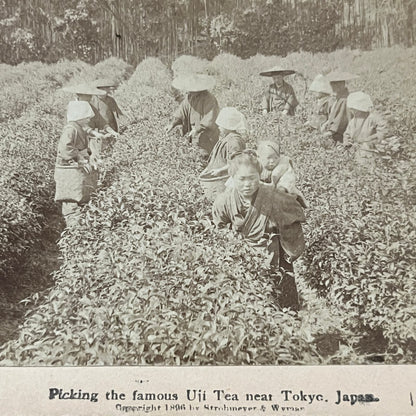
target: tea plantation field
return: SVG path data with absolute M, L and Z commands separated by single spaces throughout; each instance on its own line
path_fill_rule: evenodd
M 64 82 L 97 75 L 115 74 L 123 81 L 115 95 L 125 113 L 123 134 L 105 159 L 98 191 L 83 211 L 83 224 L 76 230 L 63 230 L 58 243 L 62 266 L 54 272 L 52 287 L 23 299 L 27 313 L 15 336 L 0 347 L 1 365 L 117 365 L 152 364 L 180 365 L 219 364 L 319 364 L 414 363 L 416 352 L 416 286 L 415 173 L 416 159 L 414 98 L 416 89 L 411 76 L 416 70 L 416 49 L 393 48 L 367 52 L 343 50 L 328 54 L 295 53 L 284 58 L 257 56 L 244 61 L 232 55 L 220 55 L 210 62 L 187 56 L 179 57 L 169 69 L 155 57 L 144 60 L 130 77 L 127 65 L 114 59 L 92 67 L 77 61 L 49 66 L 35 63 L 39 82 L 27 81 L 28 67 L 5 67 L 2 82 L 0 158 L 3 166 L 8 166 L 0 189 L 1 223 L 0 278 L 7 283 L 15 273 L 29 248 L 38 242 L 50 212 L 56 209 L 53 202 L 53 162 L 68 97 L 55 90 Z M 176 105 L 170 86 L 173 74 L 190 68 L 213 75 L 218 80 L 214 92 L 222 106 L 234 105 L 248 117 L 252 147 L 261 138 L 280 139 L 283 152 L 293 158 L 301 188 L 309 203 L 305 228 L 307 251 L 295 264 L 302 300 L 302 310 L 297 314 L 276 309 L 265 269 L 265 256 L 249 247 L 234 233 L 216 230 L 211 221 L 209 204 L 204 198 L 197 178 L 204 166 L 197 153 L 177 133 L 166 136 L 163 131 Z M 371 95 L 379 112 L 389 121 L 391 136 L 379 145 L 375 170 L 358 169 L 351 154 L 322 139 L 319 134 L 304 127 L 312 99 L 305 86 L 323 69 L 346 69 L 361 76 L 349 86 L 351 91 L 362 89 Z M 301 73 L 289 78 L 301 103 L 295 117 L 288 119 L 261 115 L 260 95 L 268 80 L 258 76 L 259 71 L 278 63 L 292 67 Z

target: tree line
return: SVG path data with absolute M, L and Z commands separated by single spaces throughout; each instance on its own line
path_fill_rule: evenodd
M 119 57 L 132 64 L 136 64 L 148 56 L 158 56 L 168 63 L 181 53 L 210 58 L 221 52 L 229 52 L 244 58 L 258 53 L 284 55 L 294 51 L 326 52 L 345 47 L 365 49 L 391 46 L 395 44 L 413 45 L 415 40 L 415 21 L 414 12 L 416 0 L 149 0 L 0 0 L 0 56 L 3 63 L 16 64 L 23 61 L 40 60 L 46 62 L 55 62 L 62 58 L 78 58 L 93 64 L 110 56 Z

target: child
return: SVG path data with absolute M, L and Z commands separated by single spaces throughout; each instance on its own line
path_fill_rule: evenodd
M 271 141 L 260 141 L 257 148 L 257 152 L 261 164 L 263 168 L 261 174 L 261 181 L 267 183 L 271 183 L 276 189 L 296 195 L 299 202 L 305 209 L 307 207 L 307 203 L 301 191 L 296 188 L 296 176 L 294 171 L 292 162 L 289 157 L 280 155 L 279 145 L 275 142 Z
M 350 121 L 343 135 L 343 143 L 345 147 L 351 147 L 354 143 L 357 148 L 355 156 L 356 161 L 361 165 L 374 166 L 374 145 L 377 140 L 381 140 L 385 138 L 387 134 L 387 124 L 377 113 L 369 112 L 373 106 L 370 96 L 361 91 L 349 94 L 347 101 L 347 106 L 354 116 Z
M 325 76 L 321 74 L 318 74 L 310 85 L 309 90 L 315 94 L 316 98 L 316 103 L 313 109 L 313 112 L 309 120 L 306 125 L 318 130 L 320 130 L 321 127 L 328 119 L 331 103 L 331 98 L 332 90 L 329 82 Z

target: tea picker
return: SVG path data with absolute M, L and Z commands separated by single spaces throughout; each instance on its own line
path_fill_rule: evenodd
M 226 184 L 229 178 L 229 163 L 232 158 L 246 148 L 246 137 L 248 129 L 247 121 L 244 115 L 234 107 L 224 107 L 220 112 L 216 121 L 220 131 L 220 138 L 209 156 L 208 165 L 200 175 L 200 183 L 207 199 L 213 201 L 217 195 L 225 190 Z
M 327 121 L 321 125 L 321 129 L 324 137 L 332 138 L 335 143 L 342 143 L 343 139 L 343 135 L 350 119 L 350 115 L 347 109 L 347 99 L 349 92 L 346 86 L 346 82 L 358 78 L 356 75 L 346 72 L 332 71 L 326 77 L 330 84 L 334 97 L 334 101 L 330 109 Z
M 99 79 L 94 81 L 93 81 L 92 85 L 96 88 L 104 91 L 106 95 L 95 95 L 94 103 L 96 103 L 96 107 L 102 116 L 109 125 L 114 132 L 118 133 L 119 129 L 117 119 L 124 114 L 119 107 L 115 99 L 111 94 L 116 88 L 118 84 L 114 79 Z
M 369 95 L 361 91 L 357 91 L 349 95 L 347 99 L 347 108 L 353 115 L 343 135 L 343 143 L 345 148 L 354 147 L 355 153 L 355 161 L 362 166 L 370 169 L 374 168 L 375 159 L 378 153 L 376 149 L 376 144 L 386 138 L 388 134 L 388 129 L 386 121 L 377 113 L 372 111 L 374 106 L 372 101 Z
M 64 127 L 58 144 L 54 178 L 56 183 L 55 202 L 62 202 L 62 213 L 68 227 L 72 227 L 78 225 L 81 210 L 81 206 L 89 201 L 91 194 L 97 188 L 98 174 L 97 167 L 92 163 L 89 136 L 88 138 L 89 123 L 94 116 L 94 112 L 90 104 L 84 101 L 72 101 L 68 103 L 67 116 L 67 123 Z
M 296 71 L 292 69 L 287 69 L 277 66 L 259 73 L 261 76 L 270 77 L 273 79 L 273 83 L 269 85 L 263 94 L 262 103 L 262 113 L 265 114 L 275 111 L 285 115 L 293 116 L 298 103 L 293 87 L 283 79 L 284 77 L 290 75 L 295 74 Z
M 309 91 L 315 96 L 315 102 L 309 115 L 309 119 L 304 125 L 320 131 L 321 127 L 328 119 L 329 114 L 332 102 L 331 93 L 332 95 L 332 89 L 330 83 L 326 77 L 322 74 L 318 74 L 314 79 L 309 87 Z
M 186 96 L 173 115 L 173 119 L 169 125 L 164 129 L 167 134 L 177 126 L 182 125 L 182 136 L 191 143 L 198 146 L 203 156 L 208 157 L 218 140 L 219 136 L 219 132 L 218 127 L 215 122 L 219 112 L 219 105 L 214 95 L 208 91 L 215 86 L 215 78 L 204 74 L 184 74 L 173 79 L 172 85 L 176 90 L 186 91 Z
M 89 103 L 94 113 L 88 124 L 87 132 L 91 137 L 91 149 L 95 157 L 98 159 L 103 149 L 103 142 L 110 137 L 118 138 L 119 134 L 110 126 L 108 121 L 102 115 L 97 107 L 98 100 L 98 96 L 105 96 L 106 92 L 89 84 L 85 83 L 72 86 L 63 87 L 64 92 L 69 92 L 75 94 L 77 100 Z

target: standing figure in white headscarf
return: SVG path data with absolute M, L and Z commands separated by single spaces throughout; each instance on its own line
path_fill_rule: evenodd
M 55 200 L 62 202 L 62 213 L 68 227 L 77 224 L 80 211 L 80 205 L 89 201 L 91 191 L 95 188 L 95 184 L 98 176 L 93 165 L 90 160 L 91 152 L 89 146 L 89 140 L 88 133 L 90 123 L 95 114 L 89 103 L 85 101 L 72 101 L 68 103 L 67 118 L 67 123 L 64 127 L 59 141 L 56 161 L 55 174 L 56 187 Z

